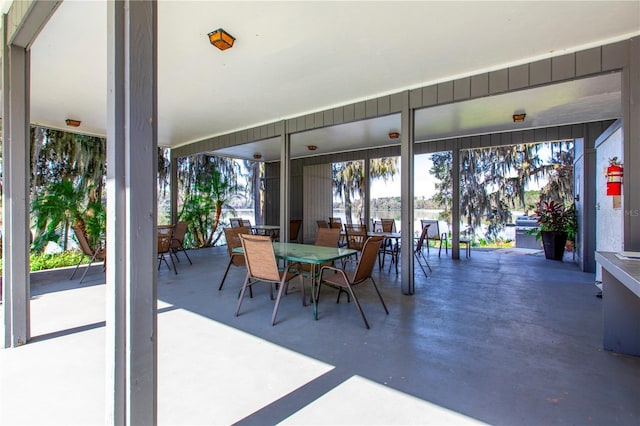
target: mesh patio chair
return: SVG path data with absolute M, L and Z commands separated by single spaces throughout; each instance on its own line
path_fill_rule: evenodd
M 230 226 L 233 228 L 242 227 L 243 225 L 243 220 L 240 218 L 230 218 Z
M 323 220 L 317 220 L 316 222 L 319 229 L 322 228 L 329 228 L 329 225 L 327 221 Z
M 355 259 L 348 258 L 348 260 L 357 261 L 358 259 L 358 253 L 362 251 L 365 242 L 367 238 L 367 231 L 365 225 L 355 224 L 345 224 L 344 226 L 346 238 L 347 247 L 358 251 L 355 254 Z
M 424 267 L 426 266 L 431 273 L 432 270 L 425 256 L 424 255 L 423 248 L 425 244 L 427 238 L 428 230 L 431 224 L 426 224 L 423 228 L 420 236 L 418 239 L 416 244 L 414 248 L 414 255 L 416 259 L 416 262 L 420 267 L 425 275 L 425 276 L 429 276 L 428 275 Z
M 379 259 L 380 270 L 384 267 L 385 259 L 387 254 L 390 255 L 391 261 L 389 268 L 390 272 L 391 265 L 395 263 L 396 271 L 397 272 L 398 255 L 400 247 L 397 239 L 390 238 L 386 238 L 383 243 L 380 250 L 381 260 Z M 381 219 L 379 223 L 380 224 L 381 232 L 390 233 L 397 232 L 395 223 L 395 219 Z
M 228 273 L 231 266 L 241 267 L 246 265 L 244 254 L 233 252 L 233 248 L 242 247 L 240 236 L 242 234 L 250 234 L 250 229 L 246 227 L 236 227 L 234 228 L 225 228 L 223 229 L 225 236 L 229 257 L 229 261 L 220 284 L 219 287 L 219 291 L 222 290 L 225 281 Z M 252 291 L 250 287 L 250 297 L 252 297 Z
M 192 262 L 183 244 L 184 239 L 189 223 L 190 222 L 184 221 L 180 221 L 174 226 L 173 234 L 171 240 L 171 248 L 176 259 L 179 263 L 179 259 L 177 255 L 178 251 L 182 251 L 185 255 L 192 266 Z
M 291 272 L 287 269 L 280 271 L 273 247 L 272 241 L 269 236 L 247 235 L 240 235 L 247 266 L 247 274 L 240 293 L 235 315 L 238 316 L 244 296 L 246 290 L 248 286 L 252 286 L 259 282 L 268 283 L 270 288 L 270 296 L 273 300 L 273 285 L 278 285 L 278 292 L 271 320 L 271 326 L 275 325 L 276 317 L 282 294 L 288 282 L 295 277 L 299 275 L 303 286 L 302 277 L 297 271 Z
M 316 299 L 318 304 L 321 285 L 326 284 L 338 288 L 339 290 L 337 303 L 339 303 L 340 296 L 343 290 L 352 298 L 361 315 L 367 329 L 370 328 L 369 324 L 363 310 L 357 297 L 353 290 L 355 286 L 370 281 L 373 285 L 387 315 L 389 312 L 374 279 L 372 277 L 372 272 L 379 249 L 382 243 L 382 237 L 370 237 L 365 243 L 363 248 L 361 257 L 355 270 L 353 273 L 348 273 L 343 270 L 334 267 L 326 266 L 321 268 L 318 292 Z
M 332 228 L 337 228 L 341 229 L 342 227 L 342 222 L 340 217 L 330 217 L 329 220 L 329 226 Z
M 290 222 L 290 232 L 289 241 L 292 242 L 298 242 L 299 232 L 301 228 L 302 224 L 302 220 L 298 219 L 291 219 Z
M 448 241 L 446 232 L 441 233 L 439 229 L 439 224 L 438 220 L 432 219 L 421 219 L 421 227 L 424 228 L 428 224 L 429 224 L 426 243 L 427 249 L 428 254 L 429 252 L 429 246 L 428 242 L 432 240 L 435 241 L 439 241 L 439 250 L 438 255 L 440 258 L 443 243 L 444 241 L 446 255 L 448 252 Z
M 106 247 L 103 241 L 97 243 L 94 248 L 91 247 L 85 230 L 76 226 L 72 226 L 72 227 L 82 251 L 85 255 L 90 257 L 90 260 L 79 282 L 82 283 L 91 265 L 95 261 L 106 261 Z M 83 260 L 81 258 L 69 279 L 72 280 Z M 103 272 L 106 267 L 106 262 L 103 266 Z
M 166 259 L 168 255 L 172 263 L 175 274 L 179 273 L 178 272 L 175 263 L 173 259 L 174 254 L 171 248 L 171 242 L 173 231 L 173 225 L 162 225 L 157 227 L 157 248 L 158 268 L 159 270 L 163 261 L 167 266 L 170 271 L 171 269 Z
M 332 247 L 338 247 L 338 243 L 340 238 L 340 229 L 334 228 L 320 228 L 317 233 L 316 239 L 314 244 L 317 246 Z M 316 276 L 311 277 L 312 265 L 305 263 L 290 264 L 290 268 L 294 268 L 300 272 L 303 276 L 307 276 L 311 279 L 316 279 L 322 266 L 334 266 L 333 262 L 316 265 Z M 306 300 L 303 286 L 302 291 L 303 305 L 306 305 Z

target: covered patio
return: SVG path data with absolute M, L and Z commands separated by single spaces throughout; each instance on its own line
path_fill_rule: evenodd
M 227 261 L 226 247 L 189 251 L 194 264 L 180 263 L 178 276 L 163 265 L 158 275 L 158 424 L 453 424 L 476 423 L 503 424 L 599 424 L 636 425 L 640 419 L 640 359 L 602 350 L 602 299 L 597 298 L 592 274 L 582 273 L 574 263 L 549 261 L 539 254 L 475 250 L 470 258 L 457 261 L 433 251 L 428 258 L 434 272 L 427 278 L 417 269 L 415 296 L 402 295 L 396 273 L 375 270 L 375 277 L 391 313 L 386 317 L 372 289 L 358 289 L 372 330 L 367 331 L 353 304 L 335 303 L 335 292 L 323 288 L 318 321 L 313 320 L 311 307 L 301 307 L 299 293 L 291 293 L 281 302 L 277 325 L 269 325 L 272 306 L 266 286 L 256 286 L 253 299 L 246 299 L 239 317 L 234 316 L 236 299 L 245 271 L 232 267 L 222 292 L 217 289 Z M 92 267 L 84 284 L 69 280 L 70 270 L 31 274 L 31 344 L 0 353 L 1 424 L 99 424 L 104 421 L 105 379 L 105 279 L 100 265 Z
M 269 326 L 270 303 L 264 291 L 247 302 L 239 319 L 232 316 L 241 270 L 234 270 L 223 292 L 216 289 L 227 259 L 223 248 L 194 252 L 194 267 L 182 267 L 179 275 L 156 270 L 157 146 L 171 146 L 173 159 L 206 151 L 249 159 L 258 153 L 268 165 L 268 217 L 276 218 L 282 230 L 303 208 L 303 168 L 320 159 L 295 154 L 309 149 L 304 137 L 312 137 L 320 155 L 348 157 L 372 147 L 401 158 L 402 223 L 413 223 L 413 155 L 441 149 L 452 150 L 453 182 L 458 182 L 459 150 L 480 146 L 531 142 L 568 137 L 583 141 L 579 160 L 584 258 L 611 229 L 595 222 L 597 175 L 610 143 L 625 163 L 623 195 L 615 226 L 619 231 L 614 250 L 639 250 L 638 193 L 631 189 L 639 180 L 638 72 L 640 47 L 637 2 L 593 2 L 577 8 L 575 2 L 511 4 L 468 2 L 462 10 L 428 2 L 371 2 L 372 16 L 363 15 L 359 2 L 337 11 L 318 1 L 315 14 L 301 1 L 294 10 L 260 13 L 259 3 L 147 2 L 103 2 L 15 1 L 4 18 L 3 73 L 3 149 L 4 337 L 0 421 L 8 423 L 150 424 L 203 423 L 460 423 L 466 420 L 501 424 L 581 423 L 638 424 L 638 359 L 602 351 L 601 301 L 595 297 L 594 277 L 572 264 L 552 263 L 536 257 L 474 255 L 468 259 L 432 258 L 433 276 L 427 279 L 414 271 L 409 243 L 402 246 L 401 275 L 379 277 L 391 314 L 364 300 L 372 330 L 366 333 L 353 306 L 323 301 L 317 323 L 295 293 L 282 302 L 277 326 Z M 64 130 L 67 118 L 83 121 L 80 131 L 107 137 L 107 277 L 97 270 L 95 285 L 79 286 L 67 280 L 67 273 L 29 274 L 29 127 L 32 123 Z M 212 25 L 232 28 L 239 45 L 225 56 L 212 55 L 206 36 Z M 548 87 L 554 94 L 573 93 L 546 107 L 525 98 Z M 380 48 L 376 42 L 390 21 L 403 26 Z M 367 137 L 346 143 L 343 124 L 360 130 Z M 459 257 L 457 206 L 453 213 L 453 257 Z M 453 124 L 442 133 L 419 125 L 434 114 L 430 122 Z M 528 116 L 524 127 L 512 122 L 512 115 L 524 109 Z M 564 90 L 579 82 L 589 83 L 586 91 Z M 82 55 L 92 66 L 72 67 Z M 402 239 L 411 240 L 413 231 L 405 225 Z M 400 132 L 397 142 L 388 143 L 390 131 Z M 482 103 L 479 114 L 462 108 Z M 509 27 L 514 42 L 502 43 Z M 319 134 L 338 134 L 317 143 Z M 382 124 L 371 134 L 366 124 Z M 459 205 L 455 183 L 452 204 Z M 492 107 L 506 99 L 505 110 Z M 272 28 L 288 32 L 284 40 Z M 616 119 L 615 129 L 603 125 Z

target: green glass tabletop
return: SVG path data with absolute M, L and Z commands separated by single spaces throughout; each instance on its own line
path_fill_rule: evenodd
M 278 258 L 294 262 L 308 263 L 315 264 L 320 264 L 343 258 L 354 254 L 357 250 L 345 248 L 328 247 L 297 243 L 275 242 L 273 244 L 275 254 Z M 242 247 L 235 247 L 232 252 L 243 253 Z
M 273 244 L 276 257 L 290 261 L 306 263 L 314 263 L 319 264 L 328 262 L 352 255 L 357 252 L 355 250 L 346 248 L 328 247 L 296 243 L 277 242 Z

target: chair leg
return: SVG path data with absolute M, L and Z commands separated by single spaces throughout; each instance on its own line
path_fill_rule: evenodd
M 219 286 L 219 291 L 222 290 L 223 286 L 224 283 L 229 270 L 232 263 L 232 259 L 230 258 L 221 282 Z
M 281 280 L 278 290 L 278 292 L 271 320 L 271 325 L 274 326 L 279 305 L 283 291 L 285 287 L 285 282 Z M 283 276 L 284 277 L 286 277 L 286 270 Z
M 81 284 L 87 273 L 90 267 L 95 260 L 98 254 L 98 253 L 97 249 L 91 258 L 90 261 L 85 270 L 81 278 L 79 283 Z M 72 275 L 72 278 L 75 273 L 75 269 L 74 272 Z M 76 267 L 76 271 L 77 269 L 79 267 Z
M 354 301 L 357 308 L 361 315 L 367 329 L 371 329 L 365 315 L 359 302 L 359 301 L 356 296 L 351 287 L 352 286 L 348 286 L 347 289 Z
M 82 262 L 83 258 L 81 258 L 69 279 L 70 280 L 72 280 L 76 273 L 79 267 Z
M 184 253 L 188 260 L 190 264 L 191 266 L 192 264 L 192 262 L 187 252 L 182 243 L 181 241 L 180 243 L 180 248 L 183 253 Z
M 389 314 L 389 312 L 376 284 L 372 277 L 370 279 L 372 282 L 380 300 L 382 304 L 387 315 Z
M 174 269 L 174 273 L 177 275 L 178 274 L 176 265 L 173 259 L 174 254 L 173 256 L 170 249 L 169 251 L 169 256 L 172 263 Z
M 244 282 L 239 295 L 238 300 L 235 316 L 238 316 L 243 299 L 249 280 L 249 274 L 248 272 Z

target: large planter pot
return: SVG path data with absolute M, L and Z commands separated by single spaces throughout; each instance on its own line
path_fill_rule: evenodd
M 545 256 L 546 259 L 557 260 L 562 260 L 564 254 L 565 246 L 567 239 L 567 232 L 557 231 L 541 231 L 542 238 Z

